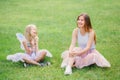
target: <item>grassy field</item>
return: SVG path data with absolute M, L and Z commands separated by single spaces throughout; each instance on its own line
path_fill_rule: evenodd
M 118 0 L 0 0 L 0 80 L 119 80 L 120 78 L 120 45 L 120 5 L 120 1 Z M 68 49 L 71 41 L 71 37 L 72 31 L 76 26 L 76 19 L 79 14 L 84 12 L 90 15 L 93 27 L 95 29 L 97 36 L 97 43 L 96 47 L 98 51 L 100 51 L 102 55 L 104 55 L 111 64 L 111 68 L 100 68 L 94 65 L 95 66 L 86 67 L 82 69 L 78 69 L 74 68 L 73 70 L 73 74 L 69 76 L 65 76 L 64 73 L 64 69 L 60 69 L 60 64 L 62 60 L 61 58 L 61 54 L 64 50 Z M 52 65 L 47 67 L 40 67 L 34 66 L 26 68 L 24 68 L 22 63 L 19 62 L 15 63 L 6 60 L 6 56 L 10 54 L 13 54 L 17 52 L 25 52 L 20 49 L 20 44 L 15 35 L 18 32 L 24 33 L 25 26 L 31 23 L 37 25 L 38 29 L 39 37 L 39 48 L 42 49 L 44 48 L 49 50 L 53 55 L 53 58 L 47 58 L 45 59 L 51 61 Z

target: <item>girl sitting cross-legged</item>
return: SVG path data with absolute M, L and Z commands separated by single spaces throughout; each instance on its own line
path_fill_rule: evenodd
M 25 50 L 25 54 L 21 53 L 17 53 L 12 55 L 8 55 L 7 58 L 9 60 L 11 60 L 15 62 L 22 60 L 21 61 L 25 62 L 24 64 L 25 68 L 27 64 L 26 63 L 31 64 L 33 64 L 39 66 L 44 66 L 44 64 L 40 64 L 41 60 L 42 62 L 47 54 L 48 57 L 52 57 L 52 54 L 47 50 L 39 50 L 38 45 L 39 37 L 38 39 L 37 28 L 35 25 L 31 24 L 29 26 L 28 24 L 25 30 L 25 37 L 21 34 L 19 33 L 15 34 L 17 35 L 17 37 L 21 43 L 22 48 Z M 48 65 L 51 63 L 47 62 L 46 65 Z M 25 38 L 22 39 L 21 37 L 23 36 Z

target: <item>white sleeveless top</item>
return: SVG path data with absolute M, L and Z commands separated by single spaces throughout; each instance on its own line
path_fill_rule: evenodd
M 89 33 L 84 34 L 86 35 L 81 35 L 80 30 L 80 29 L 78 29 L 78 46 L 82 48 L 83 50 L 87 45 L 87 44 L 89 37 Z M 95 42 L 93 42 L 90 49 L 95 49 Z

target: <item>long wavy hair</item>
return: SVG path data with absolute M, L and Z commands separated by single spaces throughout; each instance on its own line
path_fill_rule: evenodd
M 32 24 L 28 25 L 27 24 L 25 31 L 25 36 L 29 43 L 30 41 L 31 43 L 31 40 L 35 39 L 33 40 L 38 41 L 39 38 L 38 37 L 36 25 Z M 34 28 L 36 29 L 36 36 L 34 37 L 31 36 L 31 29 Z
M 86 13 L 84 13 L 80 14 L 77 18 L 77 22 L 79 19 L 79 17 L 83 16 L 84 17 L 85 25 L 84 26 L 85 32 L 90 32 L 90 31 L 92 28 L 92 26 L 90 18 Z M 95 45 L 96 43 L 96 35 L 95 33 L 94 37 Z M 78 27 L 78 24 L 77 25 Z

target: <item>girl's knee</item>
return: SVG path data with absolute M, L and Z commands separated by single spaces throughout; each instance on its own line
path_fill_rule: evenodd
M 69 51 L 67 50 L 63 52 L 62 51 L 61 58 L 63 58 L 63 59 L 69 56 Z
M 43 54 L 43 56 L 47 54 L 47 52 L 46 51 L 42 51 L 41 54 L 42 56 Z

